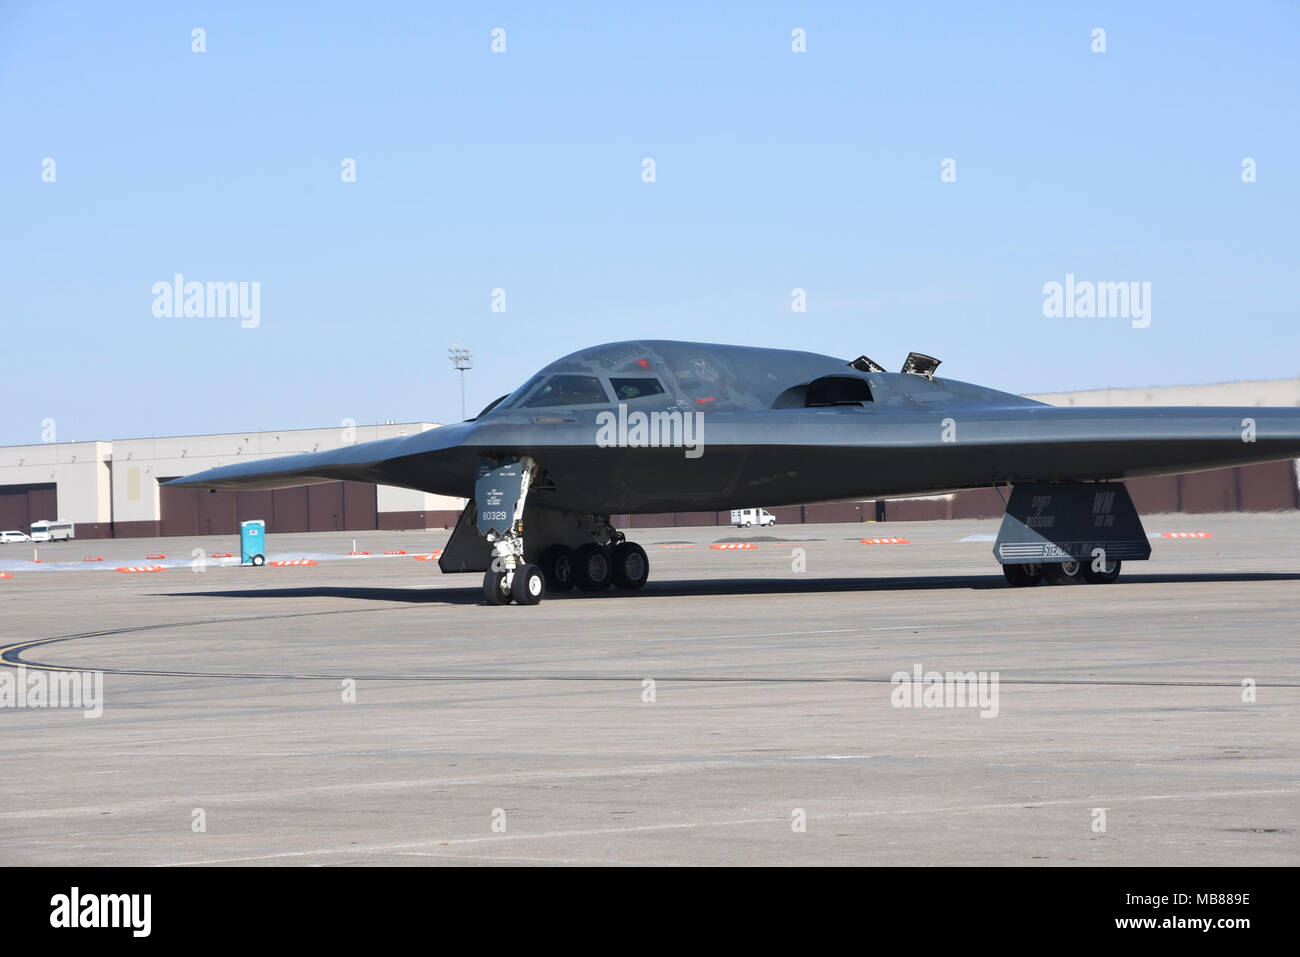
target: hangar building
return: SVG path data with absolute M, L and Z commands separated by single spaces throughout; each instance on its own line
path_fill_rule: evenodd
M 233 534 L 244 519 L 264 519 L 272 532 L 440 528 L 454 523 L 464 505 L 463 500 L 369 483 L 339 482 L 270 491 L 209 491 L 160 487 L 168 479 L 238 461 L 314 451 L 423 431 L 438 426 L 421 422 L 317 429 L 43 444 L 0 448 L 0 529 L 29 530 L 32 523 L 45 519 L 74 522 L 76 538 L 147 537 L 182 535 Z

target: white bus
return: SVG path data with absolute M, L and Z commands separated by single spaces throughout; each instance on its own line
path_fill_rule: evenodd
M 31 541 L 36 542 L 46 542 L 66 540 L 73 540 L 75 536 L 74 523 L 45 520 L 31 524 Z

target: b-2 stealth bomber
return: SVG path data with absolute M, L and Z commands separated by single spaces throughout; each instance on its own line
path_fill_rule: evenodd
M 805 352 L 729 345 L 647 340 L 597 345 L 557 360 L 470 420 L 407 436 L 220 467 L 174 480 L 170 485 L 216 489 L 270 489 L 343 480 L 378 483 L 469 499 L 439 562 L 443 572 L 482 572 L 486 603 L 536 604 L 547 591 L 641 588 L 649 576 L 648 555 L 611 524 L 610 515 L 742 508 L 939 493 L 983 487 L 1011 488 L 994 555 L 1011 585 L 1114 582 L 1124 561 L 1148 559 L 1150 545 L 1122 480 L 1300 457 L 1300 408 L 1065 408 L 935 375 L 939 360 L 914 352 L 895 374 L 863 355 L 851 361 Z

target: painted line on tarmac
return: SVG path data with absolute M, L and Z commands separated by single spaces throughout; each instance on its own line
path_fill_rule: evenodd
M 321 614 L 364 613 L 380 609 L 357 609 L 171 623 L 24 640 L 0 646 L 0 666 L 52 672 L 74 672 L 97 671 L 107 674 L 145 677 L 333 681 L 343 680 L 437 682 L 642 682 L 644 674 L 473 673 L 380 674 L 332 673 L 216 672 L 58 665 L 22 658 L 27 651 L 64 642 L 199 625 L 317 616 Z M 894 684 L 892 677 L 879 676 L 791 675 L 684 675 L 662 674 L 655 677 L 659 683 L 723 684 Z M 1241 688 L 1237 681 L 1014 678 L 999 677 L 1001 685 L 1202 688 Z M 794 636 L 813 634 L 838 634 L 907 629 L 905 625 L 879 628 L 775 633 L 768 635 L 720 635 L 694 636 L 714 639 Z M 1257 688 L 1300 688 L 1300 682 L 1256 682 Z

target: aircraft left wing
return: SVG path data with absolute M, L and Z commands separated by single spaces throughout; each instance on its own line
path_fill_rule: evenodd
M 295 454 L 225 465 L 165 482 L 166 486 L 231 490 L 274 489 L 339 481 L 365 482 L 426 490 L 428 485 L 424 473 L 435 467 L 438 453 L 455 449 L 468 431 L 468 422 L 431 429 L 410 435 L 354 444 L 317 452 Z M 429 469 L 420 468 L 421 461 L 428 461 Z

